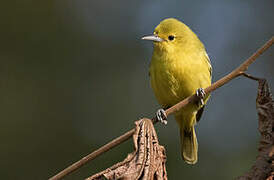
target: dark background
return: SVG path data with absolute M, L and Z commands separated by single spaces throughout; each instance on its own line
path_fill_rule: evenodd
M 148 0 L 131 1 L 83 0 L 49 0 L 45 1 L 23 0 L 16 0 L 2 2 L 0 8 L 0 138 L 0 169 L 1 179 L 47 179 L 87 154 L 133 127 L 133 122 L 142 117 L 152 117 L 159 107 L 150 88 L 148 73 L 148 67 L 153 44 L 139 40 L 144 35 L 149 35 L 160 21 L 168 17 L 175 17 L 183 21 L 193 29 L 204 43 L 211 58 L 213 69 L 213 81 L 217 80 L 228 73 L 240 64 L 274 34 L 274 0 L 240 0 L 199 0 L 195 1 L 185 0 L 164 1 Z M 231 179 L 246 172 L 252 165 L 256 157 L 259 134 L 257 130 L 257 116 L 255 106 L 257 83 L 248 79 L 240 77 L 214 92 L 202 119 L 197 127 L 199 146 L 199 162 L 194 166 L 187 165 L 180 158 L 179 136 L 178 129 L 173 117 L 169 118 L 168 126 L 156 125 L 160 143 L 167 148 L 167 167 L 169 179 Z M 133 151 L 132 141 L 129 141 L 103 155 L 65 179 L 82 179 L 108 167 L 126 157 L 127 153 Z M 274 52 L 272 47 L 250 67 L 248 72 L 256 76 L 267 78 L 273 91 L 274 79 Z

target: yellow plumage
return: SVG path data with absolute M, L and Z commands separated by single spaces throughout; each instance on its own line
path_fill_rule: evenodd
M 205 88 L 211 85 L 211 67 L 209 59 L 202 43 L 194 33 L 183 23 L 173 18 L 169 18 L 164 20 L 155 28 L 153 38 L 146 38 L 154 41 L 154 49 L 149 71 L 151 85 L 158 102 L 165 108 L 172 106 L 187 97 L 194 94 L 198 88 Z M 197 105 L 197 103 L 192 103 L 181 110 L 174 116 L 180 128 L 181 144 L 182 156 L 185 161 L 190 164 L 193 164 L 197 162 L 197 156 L 198 146 L 194 126 L 196 123 L 196 116 L 201 116 L 202 111 L 201 106 Z M 205 104 L 208 98 L 208 96 L 204 100 Z

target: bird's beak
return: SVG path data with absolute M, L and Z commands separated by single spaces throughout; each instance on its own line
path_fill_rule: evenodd
M 155 35 L 149 35 L 151 36 L 146 36 L 142 37 L 142 40 L 148 40 L 156 42 L 160 42 L 165 41 L 163 39 Z

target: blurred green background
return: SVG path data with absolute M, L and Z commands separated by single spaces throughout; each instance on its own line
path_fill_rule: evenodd
M 47 179 L 77 160 L 114 138 L 125 132 L 134 126 L 133 122 L 142 117 L 152 117 L 159 107 L 150 88 L 148 73 L 148 66 L 152 51 L 152 43 L 140 41 L 141 36 L 151 34 L 155 26 L 165 17 L 175 17 L 183 21 L 193 29 L 204 43 L 211 58 L 213 69 L 213 81 L 217 80 L 239 65 L 274 34 L 274 0 L 268 0 L 199 0 L 195 1 L 185 0 L 164 1 L 148 0 L 131 1 L 119 0 L 114 1 L 74 0 L 39 1 L 29 0 L 12 1 L 2 1 L 0 9 L 0 119 L 0 136 L 1 140 L 0 157 L 0 169 L 1 179 Z M 259 135 L 257 128 L 257 117 L 255 106 L 257 83 L 241 77 L 214 92 L 202 119 L 197 127 L 197 133 L 199 144 L 199 162 L 194 166 L 187 165 L 180 158 L 179 136 L 178 129 L 173 117 L 169 118 L 168 126 L 156 125 L 160 142 L 167 149 L 167 169 L 169 179 L 231 179 L 246 172 L 254 162 Z M 82 179 L 108 167 L 126 157 L 127 153 L 133 151 L 132 141 L 128 141 L 93 161 L 66 178 L 67 180 Z M 272 47 L 247 70 L 255 76 L 267 78 L 273 91 L 274 79 L 274 52 Z

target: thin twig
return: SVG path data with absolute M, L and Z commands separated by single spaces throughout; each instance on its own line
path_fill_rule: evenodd
M 261 79 L 256 77 L 255 77 L 249 74 L 244 72 L 243 74 L 242 72 L 242 75 L 248 78 L 253 80 L 258 81 Z
M 50 180 L 56 180 L 60 179 L 74 171 L 101 154 L 109 150 L 127 140 L 134 134 L 135 129 L 133 129 L 118 137 L 110 142 L 91 153 L 73 164 L 57 174 L 49 179 Z M 274 37 L 271 37 L 266 43 L 251 56 L 246 60 L 237 68 L 230 73 L 214 83 L 210 86 L 205 89 L 205 93 L 208 94 L 227 83 L 233 79 L 239 76 L 243 75 L 247 76 L 243 73 L 248 69 L 248 66 L 254 62 L 258 57 L 270 47 L 271 47 L 274 41 Z M 175 113 L 188 104 L 196 100 L 197 96 L 193 95 L 189 97 L 188 97 L 165 111 L 167 116 Z M 155 117 L 152 119 L 155 120 Z

